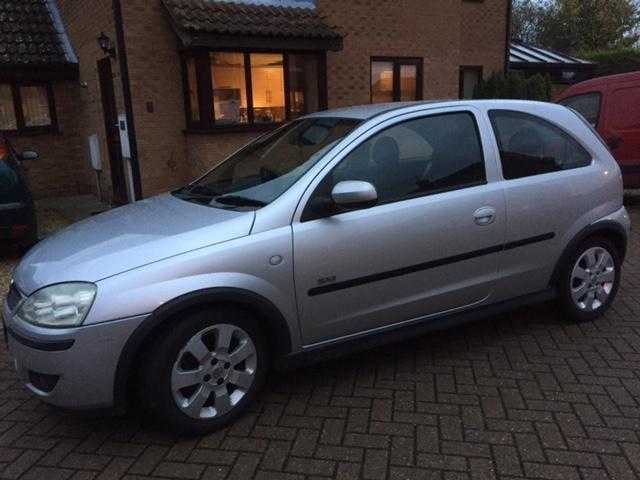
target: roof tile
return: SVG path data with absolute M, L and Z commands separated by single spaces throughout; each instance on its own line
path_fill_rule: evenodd
M 26 66 L 39 65 L 62 64 L 70 63 L 67 58 L 60 36 L 56 29 L 47 4 L 47 0 L 0 0 L 0 65 L 22 65 Z
M 191 32 L 231 35 L 336 39 L 341 37 L 339 33 L 324 22 L 315 9 L 305 8 L 235 3 L 223 1 L 209 0 L 163 0 L 166 7 L 175 25 L 180 29 Z

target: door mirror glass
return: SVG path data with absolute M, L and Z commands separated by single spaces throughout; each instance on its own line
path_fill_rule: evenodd
M 39 156 L 37 152 L 33 151 L 25 151 L 20 154 L 20 160 L 25 161 L 29 161 L 38 160 Z
M 377 203 L 378 197 L 376 189 L 371 183 L 363 181 L 340 181 L 333 189 L 331 193 L 331 197 L 334 203 L 341 207 L 350 209 L 357 208 L 367 208 L 373 206 Z

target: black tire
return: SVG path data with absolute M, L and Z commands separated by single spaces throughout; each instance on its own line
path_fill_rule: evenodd
M 246 411 L 264 384 L 268 367 L 268 351 L 264 335 L 255 319 L 247 312 L 240 309 L 223 306 L 190 313 L 184 318 L 174 318 L 168 327 L 155 339 L 153 347 L 143 355 L 141 368 L 138 373 L 137 381 L 139 405 L 142 409 L 146 409 L 161 426 L 182 435 L 201 435 L 215 431 L 231 423 Z M 238 402 L 225 414 L 209 418 L 193 418 L 178 407 L 172 388 L 172 373 L 179 356 L 189 341 L 203 331 L 224 324 L 238 327 L 248 334 L 255 348 L 255 365 L 253 382 Z M 210 401 L 216 396 L 213 392 Z
M 564 311 L 569 317 L 572 320 L 579 323 L 592 321 L 602 316 L 608 310 L 615 299 L 619 288 L 621 276 L 621 259 L 620 254 L 613 242 L 604 237 L 590 237 L 578 246 L 572 254 L 567 258 L 562 267 L 559 285 L 559 301 Z M 613 260 L 613 266 L 615 274 L 610 293 L 608 295 L 607 299 L 596 308 L 591 309 L 581 309 L 572 297 L 572 276 L 574 268 L 583 255 L 589 250 L 594 248 L 600 248 L 608 252 Z

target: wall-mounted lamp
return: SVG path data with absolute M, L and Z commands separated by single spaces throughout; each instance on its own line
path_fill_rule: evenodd
M 116 49 L 112 46 L 111 39 L 102 31 L 101 34 L 97 39 L 99 45 L 102 50 L 105 54 L 115 58 L 116 54 Z

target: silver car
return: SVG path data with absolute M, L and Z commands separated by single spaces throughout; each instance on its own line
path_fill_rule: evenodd
M 581 322 L 595 319 L 609 308 L 618 290 L 630 223 L 623 204 L 621 171 L 600 138 L 577 113 L 559 105 L 519 101 L 472 101 L 375 105 L 323 112 L 298 119 L 257 139 L 187 187 L 87 219 L 47 239 L 30 251 L 16 269 L 3 313 L 10 352 L 21 380 L 32 393 L 50 404 L 76 408 L 141 406 L 173 430 L 194 433 L 209 432 L 234 420 L 254 400 L 270 367 L 282 368 L 486 316 L 524 304 L 556 298 L 568 318 Z

